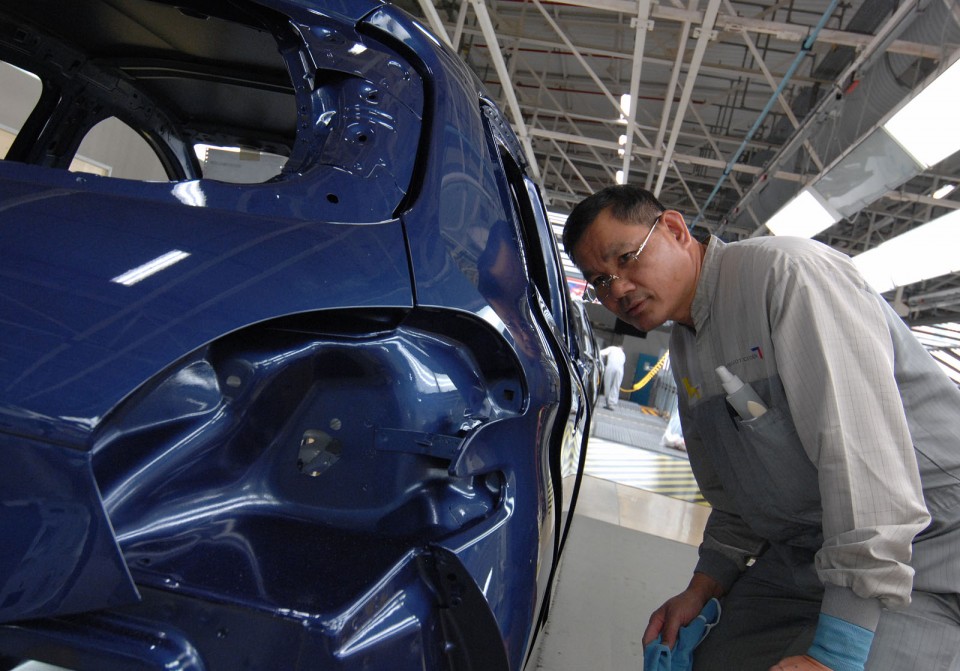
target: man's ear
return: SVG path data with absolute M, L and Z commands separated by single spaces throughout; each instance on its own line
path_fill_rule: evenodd
M 691 234 L 681 213 L 675 210 L 665 210 L 660 217 L 660 222 L 679 243 L 684 244 L 692 240 Z

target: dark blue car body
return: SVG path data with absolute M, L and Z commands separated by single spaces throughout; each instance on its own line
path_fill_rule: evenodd
M 579 480 L 590 405 L 570 353 L 576 352 L 563 274 L 541 200 L 514 134 L 466 65 L 401 10 L 372 0 L 138 1 L 41 1 L 0 7 L 0 60 L 39 75 L 44 91 L 0 166 L 0 535 L 0 660 L 9 666 L 35 659 L 73 669 L 384 669 L 520 669 L 534 657 L 537 634 L 545 619 Z M 99 176 L 66 170 L 85 132 L 105 116 L 120 119 L 148 141 L 169 177 L 159 182 Z M 237 184 L 204 177 L 191 146 L 203 142 L 273 152 L 286 158 L 281 174 L 262 182 Z M 227 32 L 201 36 L 212 26 L 239 26 L 273 47 L 287 80 L 251 61 Z M 203 99 L 212 84 L 236 86 L 237 98 Z M 290 111 L 274 116 L 274 98 Z

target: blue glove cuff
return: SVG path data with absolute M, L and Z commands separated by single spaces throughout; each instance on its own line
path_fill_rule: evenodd
M 821 613 L 813 642 L 806 654 L 834 671 L 863 671 L 874 636 L 872 631 L 838 618 Z

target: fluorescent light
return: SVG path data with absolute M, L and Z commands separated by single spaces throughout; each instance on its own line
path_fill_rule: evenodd
M 960 149 L 960 125 L 956 121 L 957 91 L 960 87 L 960 60 L 958 60 L 918 93 L 882 126 L 913 156 L 926 167 L 934 165 Z
M 945 215 L 883 243 L 855 257 L 853 261 L 870 285 L 881 293 L 902 286 L 954 272 L 960 271 L 960 256 L 956 251 L 960 243 L 960 210 L 955 210 Z
M 558 226 L 562 229 L 565 225 L 570 213 L 564 213 L 547 210 L 547 217 L 550 224 L 554 226 Z
M 957 349 L 953 349 L 954 354 L 949 353 L 942 350 L 936 350 L 929 353 L 936 359 L 941 368 L 951 379 L 955 383 L 960 385 L 960 372 L 956 368 L 958 364 L 957 354 L 960 354 Z
M 802 191 L 773 215 L 766 223 L 766 227 L 775 235 L 790 235 L 810 238 L 836 223 L 840 218 L 822 202 L 819 196 L 812 189 L 808 188 Z
M 629 116 L 631 107 L 631 97 L 629 93 L 623 93 L 620 98 L 620 106 L 621 112 L 617 123 L 627 124 L 627 117 Z
M 130 270 L 112 279 L 111 282 L 117 283 L 126 286 L 131 286 L 169 267 L 190 256 L 190 253 L 179 250 L 173 250 L 148 262 Z
M 562 239 L 563 230 L 569 215 L 568 213 L 563 213 L 547 210 L 547 217 L 554 235 L 558 241 Z
M 211 145 L 202 143 L 198 143 L 194 145 L 194 152 L 199 161 L 203 162 L 206 160 L 207 152 L 210 150 L 234 153 L 240 153 L 242 148 L 236 147 L 231 147 Z
M 935 191 L 931 196 L 935 199 L 941 199 L 948 195 L 955 189 L 957 185 L 948 183 L 942 186 Z
M 622 170 L 617 170 L 616 172 L 615 181 L 616 179 L 616 184 L 623 184 L 624 182 L 624 171 Z

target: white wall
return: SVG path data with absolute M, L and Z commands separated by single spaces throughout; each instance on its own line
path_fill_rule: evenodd
M 90 131 L 79 148 L 78 157 L 104 169 L 96 172 L 124 178 L 157 181 L 166 181 L 167 177 L 158 158 L 143 139 L 127 126 L 113 117 L 100 123 Z M 0 61 L 0 90 L 3 94 L 0 98 L 0 129 L 15 133 L 22 125 L 33 108 L 41 92 L 40 82 L 35 77 Z

